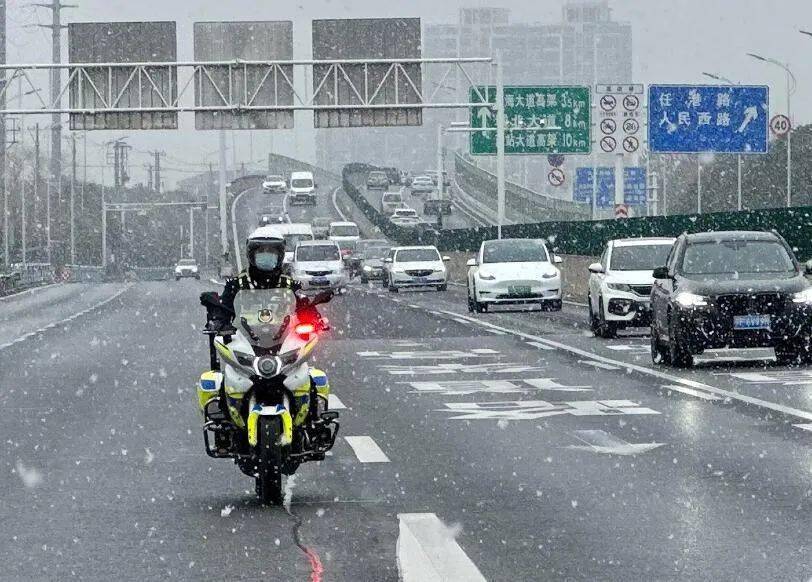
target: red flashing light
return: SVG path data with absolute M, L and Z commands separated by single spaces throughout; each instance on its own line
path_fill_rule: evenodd
M 307 336 L 315 332 L 315 326 L 310 323 L 301 323 L 296 326 L 295 331 L 298 335 L 303 336 Z

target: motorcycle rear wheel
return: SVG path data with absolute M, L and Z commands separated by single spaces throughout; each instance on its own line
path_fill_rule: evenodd
M 261 502 L 266 505 L 281 505 L 283 500 L 282 481 L 282 451 L 278 441 L 282 431 L 281 418 L 274 416 L 262 416 L 258 422 L 258 442 L 257 447 L 259 460 L 255 482 L 256 493 Z

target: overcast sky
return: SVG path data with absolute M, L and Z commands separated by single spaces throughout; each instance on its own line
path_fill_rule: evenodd
M 746 83 L 771 85 L 772 113 L 786 112 L 785 74 L 776 67 L 747 58 L 745 52 L 755 52 L 789 63 L 798 80 L 798 91 L 793 97 L 795 125 L 812 120 L 812 38 L 799 34 L 798 28 L 812 29 L 812 2 L 805 0 L 611 0 L 615 19 L 633 24 L 635 82 L 703 83 L 702 71 L 718 73 Z M 175 20 L 178 24 L 179 58 L 192 58 L 192 23 L 201 20 L 293 20 L 297 57 L 308 57 L 309 21 L 318 18 L 416 16 L 433 23 L 454 22 L 459 6 L 499 6 L 511 8 L 513 22 L 559 22 L 563 0 L 482 1 L 434 0 L 295 0 L 291 2 L 248 0 L 141 0 L 136 2 L 115 0 L 70 0 L 80 7 L 64 10 L 64 21 Z M 197 162 L 216 161 L 217 136 L 212 132 L 192 132 L 190 122 L 183 122 L 183 132 L 128 132 L 130 144 L 135 147 L 131 164 L 134 181 L 142 181 L 147 156 L 138 152 L 158 147 L 171 155 L 167 167 L 180 167 L 180 161 Z M 50 22 L 50 11 L 16 0 L 8 0 L 8 62 L 44 62 L 50 59 L 50 31 L 30 26 Z M 268 132 L 254 132 L 251 139 L 245 131 L 237 139 L 237 159 L 249 159 L 249 142 L 253 142 L 254 159 L 265 156 L 271 141 Z M 291 155 L 297 146 L 312 156 L 312 150 L 290 136 L 292 132 L 278 132 L 273 144 Z M 99 144 L 117 136 L 114 132 L 91 132 L 89 159 Z M 24 124 L 33 125 L 35 117 L 28 117 Z M 166 177 L 173 180 L 184 175 L 176 174 Z M 39 118 L 40 123 L 48 124 L 49 118 Z M 64 41 L 63 57 L 68 53 Z

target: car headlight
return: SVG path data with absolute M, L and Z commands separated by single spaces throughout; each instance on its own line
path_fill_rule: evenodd
M 631 292 L 631 288 L 628 284 L 618 283 L 607 283 L 606 285 L 608 289 L 625 292 Z
M 556 270 L 556 271 L 549 272 L 542 274 L 542 278 L 545 279 L 552 279 L 558 277 L 560 274 L 560 272 Z
M 487 272 L 479 271 L 478 275 L 479 275 L 480 279 L 485 280 L 494 280 L 496 279 L 495 275 L 492 274 Z
M 792 299 L 794 303 L 799 304 L 812 304 L 812 286 L 802 291 L 794 294 Z
M 394 273 L 404 273 L 405 271 L 405 269 L 396 267 L 397 268 L 393 268 L 392 271 Z
M 367 265 L 365 265 L 364 264 L 363 269 L 366 272 L 370 272 L 373 270 L 371 266 Z
M 687 308 L 699 307 L 708 305 L 707 298 L 703 296 L 688 292 L 679 292 L 675 298 L 676 302 L 681 306 Z

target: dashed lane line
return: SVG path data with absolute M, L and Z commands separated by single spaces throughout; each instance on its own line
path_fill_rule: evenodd
M 0 345 L 0 351 L 23 341 L 46 331 L 70 322 L 89 313 L 102 307 L 116 299 L 132 287 L 130 283 L 117 292 L 112 296 L 81 311 L 77 312 L 70 316 L 62 320 L 51 323 L 36 330 L 27 333 L 13 340 Z
M 362 463 L 386 463 L 390 462 L 389 458 L 370 436 L 345 436 L 344 439 L 350 446 L 358 459 Z
M 331 393 L 328 397 L 328 410 L 343 410 L 347 408 L 337 395 Z

